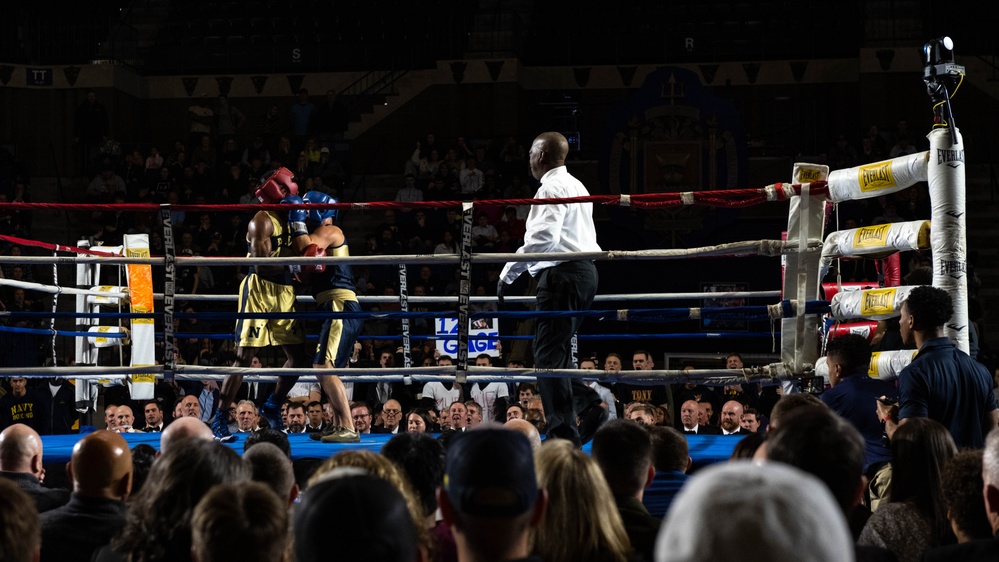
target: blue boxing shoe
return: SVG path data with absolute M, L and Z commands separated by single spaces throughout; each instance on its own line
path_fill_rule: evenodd
M 265 418 L 272 429 L 283 430 L 283 424 L 281 416 L 281 405 L 272 394 L 263 405 L 259 409 L 259 414 Z

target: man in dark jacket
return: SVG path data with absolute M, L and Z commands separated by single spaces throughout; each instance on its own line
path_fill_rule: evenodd
M 41 517 L 42 540 L 41 561 L 88 562 L 96 550 L 108 544 L 124 527 L 126 511 L 125 501 L 131 492 L 133 469 L 131 453 L 127 443 L 119 434 L 104 430 L 99 430 L 81 439 L 74 448 L 67 470 L 73 482 L 73 492 L 67 505 L 44 513 Z
M 652 462 L 652 443 L 648 430 L 630 420 L 611 420 L 599 428 L 593 438 L 592 455 L 599 465 L 612 492 L 627 533 L 633 548 L 647 560 L 654 560 L 653 552 L 662 521 L 650 515 L 642 502 L 644 490 L 652 481 L 655 475 L 655 469 Z
M 24 424 L 15 424 L 0 432 L 0 477 L 14 482 L 33 499 L 39 514 L 63 505 L 69 500 L 69 491 L 46 488 L 41 485 L 45 475 L 43 464 L 43 448 L 41 440 L 37 432 Z

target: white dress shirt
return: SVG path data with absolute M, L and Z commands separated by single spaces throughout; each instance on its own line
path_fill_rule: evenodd
M 601 252 L 596 239 L 595 227 L 592 216 L 593 208 L 592 203 L 573 203 L 554 205 L 533 205 L 527 217 L 524 243 L 516 253 Z M 535 199 L 580 197 L 590 195 L 582 183 L 570 174 L 563 165 L 548 171 L 541 179 L 541 185 Z M 500 276 L 504 283 L 511 284 L 526 270 L 534 278 L 544 269 L 557 265 L 563 261 L 543 261 L 539 262 L 507 262 Z
M 616 405 L 613 394 L 609 389 L 594 381 L 585 383 L 585 384 L 594 390 L 605 404 L 607 405 L 608 413 L 608 420 L 617 419 Z

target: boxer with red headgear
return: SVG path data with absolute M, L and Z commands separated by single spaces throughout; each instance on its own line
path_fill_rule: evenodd
M 303 256 L 323 256 L 329 251 L 332 256 L 348 256 L 349 252 L 342 230 L 332 224 L 336 217 L 336 209 L 310 209 L 304 216 L 297 210 L 289 211 L 289 223 L 305 223 L 307 230 L 301 232 L 296 226 L 293 236 L 293 247 Z M 303 271 L 309 271 L 309 275 L 303 277 L 310 285 L 318 310 L 329 312 L 360 312 L 350 266 L 344 263 L 335 263 L 322 266 L 303 266 Z M 363 318 L 327 318 L 321 329 L 317 351 L 313 363 L 313 369 L 341 369 L 346 368 L 356 340 L 363 326 Z M 323 432 L 310 434 L 312 438 L 328 443 L 359 442 L 360 438 L 355 428 L 345 387 L 337 375 L 316 375 L 324 391 L 330 399 L 335 419 Z M 303 196 L 304 201 L 311 204 L 324 204 L 337 203 L 336 199 L 318 191 L 310 191 Z
M 262 177 L 260 184 L 255 193 L 255 195 L 260 203 L 269 204 L 281 202 L 286 196 L 298 194 L 298 185 L 293 181 L 294 177 L 293 174 L 289 169 L 282 167 Z
M 239 318 L 236 324 L 237 348 L 233 366 L 248 368 L 261 347 L 280 346 L 286 355 L 285 368 L 295 368 L 306 364 L 305 336 L 300 324 L 293 319 L 257 319 Z M 238 313 L 294 312 L 296 298 L 291 270 L 282 267 L 250 265 L 249 270 L 240 287 Z M 288 224 L 286 212 L 258 211 L 250 222 L 247 229 L 248 257 L 273 257 L 295 255 L 292 240 L 294 227 Z M 281 168 L 263 178 L 255 193 L 260 203 L 301 203 L 291 170 Z M 224 442 L 235 440 L 228 430 L 228 407 L 233 401 L 242 382 L 243 375 L 227 375 L 223 382 L 219 407 L 211 427 L 217 439 Z M 281 429 L 280 406 L 298 377 L 280 377 L 275 389 L 259 411 L 275 429 Z

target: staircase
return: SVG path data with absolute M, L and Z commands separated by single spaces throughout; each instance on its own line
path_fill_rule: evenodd
M 352 92 L 349 88 L 344 90 L 343 95 L 354 98 L 349 112 L 350 120 L 345 136 L 348 139 L 356 139 L 430 86 L 435 83 L 434 74 L 438 70 L 418 70 L 416 71 L 393 71 L 364 89 Z

